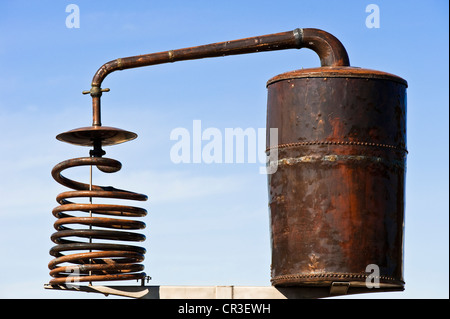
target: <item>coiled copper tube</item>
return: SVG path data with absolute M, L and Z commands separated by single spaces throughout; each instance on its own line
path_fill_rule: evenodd
M 105 204 L 73 203 L 67 199 L 72 198 L 108 198 L 145 201 L 148 197 L 145 195 L 109 187 L 86 184 L 69 179 L 60 174 L 63 170 L 74 167 L 96 165 L 101 171 L 110 173 L 120 171 L 121 163 L 113 159 L 97 157 L 84 157 L 67 160 L 56 165 L 51 172 L 53 177 L 58 183 L 75 190 L 61 193 L 55 198 L 60 205 L 53 209 L 52 213 L 58 219 L 54 224 L 54 228 L 58 231 L 51 235 L 51 240 L 58 245 L 50 248 L 50 255 L 56 257 L 49 263 L 50 275 L 54 277 L 49 284 L 64 284 L 68 282 L 83 282 L 142 279 L 147 275 L 141 271 L 145 268 L 141 263 L 144 259 L 145 249 L 141 247 L 119 243 L 93 242 L 97 240 L 133 241 L 140 242 L 145 240 L 145 235 L 128 231 L 146 228 L 144 222 L 129 219 L 125 217 L 143 217 L 148 213 L 145 209 L 132 206 Z M 88 216 L 74 216 L 66 212 L 76 212 L 115 216 L 117 218 L 111 218 Z M 88 225 L 90 229 L 80 229 L 70 228 L 66 225 Z M 66 238 L 81 238 L 90 241 L 80 241 Z M 77 252 L 64 255 L 63 252 Z

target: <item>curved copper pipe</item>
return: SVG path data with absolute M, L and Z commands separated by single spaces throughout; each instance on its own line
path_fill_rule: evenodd
M 339 40 L 331 34 L 322 30 L 309 28 L 305 28 L 307 29 L 303 29 L 302 43 L 302 47 L 311 49 L 317 53 L 320 59 L 322 67 L 350 66 L 349 58 L 345 48 Z
M 236 40 L 216 43 L 187 48 L 122 58 L 110 61 L 101 66 L 93 77 L 91 90 L 85 93 L 90 93 L 93 99 L 93 126 L 101 126 L 100 115 L 100 97 L 102 93 L 101 84 L 107 75 L 115 71 L 153 65 L 179 61 L 221 56 L 234 55 L 276 50 L 309 48 L 315 51 L 319 56 L 322 67 L 350 66 L 348 54 L 341 42 L 334 36 L 322 30 L 317 29 L 305 28 L 291 31 Z

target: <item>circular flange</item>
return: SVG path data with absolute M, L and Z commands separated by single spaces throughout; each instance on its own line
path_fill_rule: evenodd
M 100 126 L 91 126 L 87 127 L 79 128 L 66 132 L 60 134 L 56 136 L 58 140 L 72 144 L 83 146 L 93 146 L 95 141 L 101 141 L 101 146 L 108 146 L 118 144 L 135 139 L 138 134 L 117 128 L 112 127 Z

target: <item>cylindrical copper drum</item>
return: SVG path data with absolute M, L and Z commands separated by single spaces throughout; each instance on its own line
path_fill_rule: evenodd
M 267 133 L 272 128 L 278 129 L 278 145 L 270 145 L 269 134 L 267 140 L 268 152 L 278 151 L 278 157 L 270 162 L 272 173 L 268 175 L 272 254 L 271 279 L 273 286 L 331 285 L 335 282 L 348 282 L 349 286 L 364 287 L 402 288 L 404 284 L 403 271 L 404 196 L 406 160 L 406 95 L 407 81 L 397 76 L 382 72 L 351 67 L 322 67 L 311 69 L 303 69 L 278 75 L 268 81 Z

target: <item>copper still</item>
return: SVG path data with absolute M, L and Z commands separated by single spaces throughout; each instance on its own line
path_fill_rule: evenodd
M 111 198 L 144 201 L 148 198 L 144 195 L 109 187 L 73 181 L 60 174 L 64 169 L 79 166 L 96 167 L 103 172 L 109 173 L 119 171 L 121 162 L 106 158 L 102 147 L 122 143 L 137 137 L 134 133 L 111 127 L 102 126 L 100 100 L 102 93 L 110 91 L 100 86 L 107 75 L 115 71 L 186 60 L 278 50 L 308 48 L 314 50 L 320 58 L 321 67 L 294 71 L 276 76 L 268 81 L 267 133 L 276 128 L 279 142 L 273 146 L 267 134 L 267 154 L 278 153 L 277 159 L 271 156 L 268 165 L 277 169 L 268 175 L 272 254 L 272 284 L 276 286 L 331 286 L 337 282 L 363 288 L 368 279 L 375 279 L 384 288 L 403 288 L 403 235 L 406 146 L 406 80 L 388 73 L 351 67 L 347 53 L 341 42 L 329 33 L 315 29 L 296 29 L 292 31 L 117 59 L 102 65 L 94 75 L 91 89 L 82 93 L 91 95 L 93 115 L 92 126 L 72 130 L 58 135 L 59 140 L 73 144 L 91 147 L 90 156 L 65 161 L 54 167 L 52 174 L 56 181 L 74 190 L 58 195 L 57 200 L 60 205 L 53 210 L 56 232 L 50 237 L 56 245 L 49 252 L 55 258 L 49 264 L 51 284 L 59 285 L 71 281 L 83 282 L 140 279 L 146 278 L 143 265 L 145 249 L 134 245 L 105 243 L 101 240 L 143 241 L 146 236 L 128 230 L 144 229 L 145 223 L 127 218 L 145 216 L 147 210 L 133 206 L 92 203 L 92 198 Z M 75 203 L 68 199 L 80 197 L 90 198 L 90 203 Z M 378 267 L 379 273 L 367 273 L 370 265 Z

